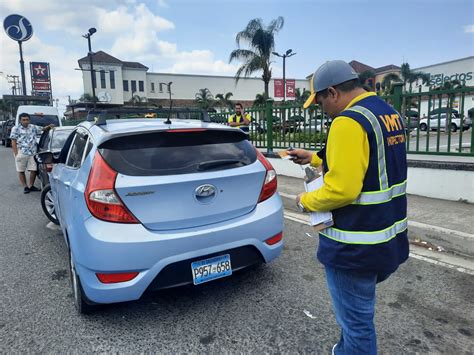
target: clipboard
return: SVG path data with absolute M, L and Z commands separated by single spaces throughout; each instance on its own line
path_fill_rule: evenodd
M 313 212 L 309 213 L 309 221 L 316 231 L 320 231 L 333 225 L 333 217 L 331 211 L 325 212 Z M 304 186 L 306 192 L 314 191 L 322 187 L 324 183 L 324 176 L 314 171 L 314 170 L 310 168 L 314 174 L 311 179 L 305 179 Z

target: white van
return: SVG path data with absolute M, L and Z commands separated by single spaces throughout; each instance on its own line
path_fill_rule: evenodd
M 30 116 L 30 123 L 38 126 L 43 127 L 53 123 L 57 127 L 62 126 L 62 122 L 59 117 L 59 113 L 56 107 L 50 106 L 23 105 L 22 105 L 18 107 L 15 123 L 16 127 L 20 124 L 19 119 L 20 114 L 24 113 L 28 113 Z

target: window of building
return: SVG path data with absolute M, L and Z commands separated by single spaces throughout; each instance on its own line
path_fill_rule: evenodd
M 131 89 L 132 93 L 136 92 L 137 90 L 136 82 L 135 80 L 131 80 Z
M 114 71 L 111 70 L 110 73 L 110 85 L 111 89 L 115 89 L 115 78 Z
M 161 82 L 159 85 L 159 92 L 162 93 L 163 91 L 163 85 Z
M 93 83 L 92 83 L 94 88 L 97 88 L 97 86 L 96 72 L 94 69 L 93 72 L 92 79 Z
M 123 80 L 123 91 L 124 91 L 128 92 L 129 90 L 128 80 Z
M 144 81 L 140 81 L 138 82 L 139 84 L 139 90 L 140 92 L 144 92 Z
M 106 87 L 105 71 L 104 70 L 100 70 L 100 74 L 101 88 L 106 88 Z
M 151 92 L 155 92 L 155 83 L 152 82 L 151 85 Z

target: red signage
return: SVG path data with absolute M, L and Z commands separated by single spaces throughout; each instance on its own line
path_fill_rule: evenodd
M 295 98 L 295 80 L 293 79 L 287 79 L 286 82 L 286 97 L 289 98 Z
M 274 79 L 274 97 L 277 98 L 282 98 L 284 97 L 283 80 L 281 79 Z
M 41 82 L 33 81 L 32 84 L 32 89 L 36 91 L 50 91 L 51 89 L 50 83 L 48 82 Z

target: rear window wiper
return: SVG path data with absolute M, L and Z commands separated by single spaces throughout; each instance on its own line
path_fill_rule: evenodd
M 209 170 L 215 168 L 225 166 L 227 165 L 244 164 L 244 162 L 240 160 L 236 159 L 225 159 L 221 160 L 214 160 L 203 162 L 198 164 L 197 169 L 199 171 Z

